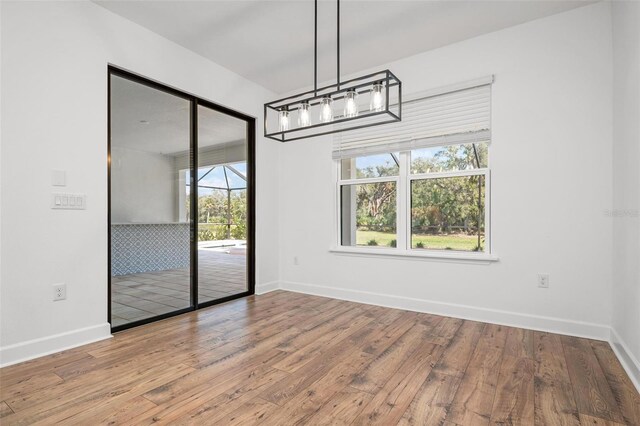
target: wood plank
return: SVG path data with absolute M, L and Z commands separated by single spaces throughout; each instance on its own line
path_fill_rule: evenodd
M 157 406 L 142 396 L 138 396 L 131 399 L 127 399 L 124 403 L 116 405 L 115 409 L 111 409 L 98 413 L 94 413 L 88 416 L 86 422 L 83 424 L 91 424 L 95 425 L 99 424 L 114 425 L 118 425 L 131 424 L 132 419 L 156 407 Z
M 534 406 L 535 402 L 534 391 L 534 379 L 535 365 L 532 359 L 525 357 L 515 358 L 517 357 L 504 355 L 502 360 L 490 422 L 496 424 L 529 425 L 534 424 Z
M 18 364 L 6 367 L 0 369 L 0 382 L 4 386 L 11 386 L 17 383 L 27 380 L 32 377 L 37 375 L 50 373 L 56 368 L 76 362 L 80 361 L 78 360 L 93 358 L 81 347 L 70 350 L 61 352 Z
M 331 330 L 324 330 L 321 336 L 317 336 L 305 346 L 295 351 L 273 366 L 286 372 L 294 372 L 329 350 L 334 345 L 339 345 L 346 338 L 356 333 L 372 321 L 370 318 L 363 316 L 361 310 L 353 310 L 336 318 L 336 321 L 331 324 Z
M 379 324 L 383 326 L 388 326 L 406 313 L 404 311 L 397 309 L 391 309 L 379 306 L 371 305 L 367 305 L 368 307 L 367 315 L 369 315 Z
M 257 397 L 257 396 L 262 389 L 286 377 L 288 373 L 276 369 L 270 368 L 252 375 L 236 385 L 226 390 L 225 392 L 207 400 L 202 396 L 198 398 L 199 405 L 190 411 L 186 410 L 182 410 L 179 417 L 171 421 L 172 425 L 203 424 L 226 424 L 231 418 L 244 417 L 239 415 L 238 410 L 246 406 L 251 406 L 252 401 L 264 401 Z M 276 405 L 269 403 L 269 405 Z
M 328 352 L 324 353 L 322 357 L 318 357 L 314 362 L 294 372 L 282 382 L 276 384 L 262 393 L 260 397 L 278 405 L 283 405 L 323 375 L 337 363 L 342 362 L 352 351 L 361 350 L 366 353 L 373 355 L 380 353 L 390 346 L 415 324 L 415 314 L 394 310 L 389 310 L 388 315 L 391 319 L 385 320 L 386 315 L 381 316 L 383 320 L 379 324 L 389 324 L 381 327 L 377 323 L 372 323 L 359 330 L 355 334 L 351 335 L 340 344 L 332 346 Z
M 63 381 L 63 379 L 52 371 L 51 373 L 47 373 L 30 376 L 26 376 L 25 380 L 20 380 L 14 381 L 12 384 L 6 385 L 3 381 L 0 387 L 0 400 L 11 400 L 20 399 L 22 395 L 26 395 L 47 387 L 57 384 Z
M 534 332 L 534 341 L 536 368 L 536 377 L 547 382 L 553 382 L 560 381 L 566 383 L 571 383 L 561 339 L 559 335 L 542 332 Z
M 535 425 L 555 425 L 580 426 L 579 416 L 568 372 L 560 337 L 549 333 L 535 332 L 534 337 L 536 370 L 534 375 L 535 409 Z
M 185 338 L 180 339 L 171 340 L 153 344 L 131 348 L 123 353 L 115 351 L 117 355 L 96 358 L 92 357 L 75 363 L 65 365 L 54 369 L 55 374 L 66 380 L 70 380 L 79 376 L 90 373 L 96 370 L 102 370 L 122 366 L 123 361 L 129 364 L 142 363 L 146 362 L 150 359 L 171 359 L 171 363 L 184 363 L 188 365 L 191 360 L 207 354 L 207 350 L 201 347 Z
M 418 323 L 422 325 L 428 329 L 431 330 L 438 326 L 446 317 L 431 314 L 421 313 L 418 318 Z
M 344 362 L 348 358 L 359 352 L 358 348 L 350 339 L 339 345 L 335 345 L 321 357 L 314 362 L 290 374 L 283 380 L 269 387 L 262 392 L 259 397 L 275 404 L 282 406 L 302 392 L 322 377 L 336 365 Z M 370 330 L 362 330 L 363 334 L 370 333 Z
M 454 424 L 467 425 L 485 425 L 489 424 L 499 373 L 499 368 L 501 364 L 507 333 L 507 328 L 499 325 L 487 324 L 470 361 L 447 415 L 446 420 Z
M 264 416 L 280 408 L 274 404 L 256 397 L 254 400 L 249 401 L 227 416 L 220 421 L 220 424 L 228 426 L 238 425 L 259 424 L 263 423 Z
M 185 376 L 194 370 L 182 364 L 168 365 L 160 372 L 152 376 L 132 382 L 128 386 L 115 389 L 105 395 L 98 395 L 81 404 L 74 402 L 66 410 L 62 410 L 54 416 L 50 416 L 36 424 L 48 425 L 53 422 L 58 423 L 63 421 L 72 424 L 96 424 L 103 418 L 115 415 L 120 418 L 134 418 L 135 412 L 143 413 L 155 408 L 152 404 L 147 404 L 148 400 L 144 402 L 144 409 L 139 406 L 128 408 L 129 402 L 133 400 L 141 401 L 142 395 L 146 392 L 158 386 Z M 124 410 L 119 413 L 120 409 Z
M 162 403 L 157 403 L 158 407 L 147 412 L 133 419 L 131 424 L 153 424 L 157 423 L 172 424 L 177 422 L 184 418 L 188 418 L 187 413 L 197 412 L 200 407 L 212 400 L 219 401 L 218 398 L 243 384 L 252 381 L 248 379 L 262 378 L 273 370 L 266 362 L 254 362 L 248 365 L 240 365 L 217 376 L 216 380 L 200 382 L 194 387 L 185 387 L 186 383 L 181 383 L 181 387 L 171 386 L 173 396 Z M 148 399 L 159 396 L 154 392 L 143 395 Z M 224 395 L 221 399 L 227 399 Z
M 624 426 L 624 424 L 603 419 L 583 414 L 580 414 L 580 420 L 582 426 Z
M 71 380 L 61 382 L 32 393 L 24 394 L 6 401 L 14 411 L 19 412 L 31 411 L 36 412 L 43 411 L 43 406 L 58 407 L 74 401 L 78 401 L 100 393 L 106 389 L 111 390 L 120 384 L 125 385 L 140 378 L 161 370 L 167 366 L 163 363 L 155 364 L 143 364 L 130 360 L 122 360 L 118 363 L 105 369 L 96 369 L 85 375 Z
M 164 364 L 158 364 L 126 373 L 126 377 L 119 380 L 103 380 L 93 384 L 86 383 L 86 392 L 82 393 L 74 390 L 68 393 L 63 390 L 53 398 L 49 398 L 38 404 L 16 412 L 13 424 L 43 425 L 60 423 L 73 416 L 83 417 L 90 410 L 95 410 L 106 405 L 111 409 L 111 405 L 117 405 L 117 401 L 126 401 L 129 396 L 136 397 L 150 387 L 157 386 L 159 381 L 172 380 L 191 371 L 189 367 L 182 365 L 171 366 Z M 63 388 L 62 384 L 56 387 Z
M 176 402 L 201 393 L 206 393 L 210 396 L 216 396 L 237 384 L 241 374 L 256 374 L 256 370 L 269 370 L 271 364 L 284 356 L 283 352 L 274 349 L 258 353 L 246 352 L 233 358 L 227 358 L 221 361 L 199 369 L 188 375 L 179 379 L 155 388 L 144 394 L 145 397 L 159 406 L 172 402 Z M 215 391 L 221 391 L 216 394 L 211 394 L 213 381 L 215 385 Z
M 536 377 L 535 382 L 535 407 L 534 420 L 536 425 L 547 425 L 580 426 L 579 415 L 575 401 L 571 384 L 560 381 L 547 381 Z
M 381 326 L 374 328 L 371 334 L 367 335 L 366 341 L 363 341 L 363 351 L 376 356 L 384 351 L 416 324 L 419 316 L 413 313 L 392 310 L 396 312 L 387 314 L 394 319 L 387 324 L 384 321 L 385 314 L 380 322 Z
M 563 336 L 561 339 L 563 346 L 570 378 L 573 386 L 577 406 L 579 413 L 611 421 L 622 423 L 624 420 L 604 373 L 589 342 L 585 339 Z
M 624 420 L 627 424 L 634 425 L 640 425 L 640 395 L 612 350 L 608 343 L 599 341 L 592 341 L 591 344 L 597 359 L 606 377 Z
M 432 366 L 442 357 L 444 350 L 442 346 L 424 340 L 419 347 L 406 359 L 391 378 L 385 384 L 353 422 L 354 425 L 380 425 L 395 424 L 403 416 L 419 390 L 432 370 Z
M 414 399 L 400 420 L 398 425 L 438 425 L 444 423 L 447 414 L 448 408 L 454 396 L 461 381 L 461 378 L 445 374 L 432 370 L 426 380 L 418 391 Z
M 352 424 L 353 420 L 358 416 L 373 397 L 372 394 L 347 386 L 330 399 L 313 415 L 307 419 L 308 424 L 319 426 L 326 426 L 330 425 L 337 426 L 344 426 Z
M 447 346 L 463 323 L 463 320 L 449 317 L 443 317 L 436 325 L 432 327 L 426 335 L 424 339 L 442 346 Z
M 507 339 L 505 345 L 504 356 L 508 356 L 516 358 L 525 358 L 534 359 L 534 331 L 518 328 L 509 327 L 508 330 Z
M 301 321 L 298 317 L 292 327 L 300 331 L 294 336 L 285 340 L 276 348 L 285 352 L 293 352 L 311 343 L 322 336 L 325 331 L 329 330 L 338 323 L 343 321 L 339 318 L 353 308 L 338 304 L 331 309 L 324 310 Z M 366 312 L 366 310 L 361 310 L 361 312 Z
M 377 393 L 383 386 L 393 375 L 404 361 L 415 351 L 420 348 L 423 331 L 417 326 L 410 329 L 404 334 L 393 344 L 383 352 L 377 356 L 365 370 L 355 375 L 350 384 L 354 388 L 371 393 Z
M 0 401 L 0 418 L 3 418 L 13 414 L 13 411 L 5 401 Z
M 307 419 L 319 411 L 327 402 L 348 385 L 354 375 L 371 363 L 371 354 L 357 350 L 350 353 L 348 357 L 341 362 L 337 364 L 319 379 L 309 385 L 304 391 L 297 394 L 283 405 L 277 410 L 269 412 L 265 417 L 266 423 L 280 425 L 297 423 L 304 424 L 308 423 Z
M 221 362 L 237 362 L 236 357 L 245 357 L 259 353 L 264 350 L 268 350 L 275 347 L 284 340 L 296 335 L 300 332 L 294 328 L 290 328 L 273 334 L 269 332 L 266 336 L 248 335 L 225 344 L 212 350 L 208 348 L 204 348 L 204 353 L 199 352 L 197 355 L 184 362 L 192 367 L 201 369 L 213 364 Z M 283 352 L 279 351 L 280 359 L 287 355 Z M 227 361 L 233 359 L 236 361 Z
M 445 374 L 462 377 L 474 352 L 484 328 L 486 324 L 472 321 L 464 321 L 448 344 L 442 357 L 437 363 L 434 368 L 435 370 Z

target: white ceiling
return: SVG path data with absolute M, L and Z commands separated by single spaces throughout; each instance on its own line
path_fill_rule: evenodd
M 132 1 L 110 1 L 95 1 L 100 5 L 165 37 L 277 93 L 282 93 L 311 85 L 313 81 L 313 0 L 170 1 L 162 0 Z M 589 0 L 551 0 L 488 1 L 480 0 L 453 1 L 363 0 L 342 0 L 341 5 L 341 68 L 344 75 L 466 39 L 585 5 Z M 335 79 L 335 0 L 319 0 L 319 81 Z
M 113 146 L 169 155 L 181 153 L 189 150 L 190 132 L 190 120 L 189 101 L 153 88 L 116 76 L 111 76 L 111 142 Z M 198 142 L 200 148 L 218 145 L 244 142 L 246 137 L 246 122 L 201 106 L 198 111 Z

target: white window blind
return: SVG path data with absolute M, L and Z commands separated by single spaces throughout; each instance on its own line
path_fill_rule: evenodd
M 402 122 L 393 123 L 336 134 L 333 147 L 333 158 L 337 159 L 391 152 L 403 151 L 432 146 L 490 141 L 491 105 L 491 85 L 493 76 L 440 89 L 418 95 L 402 102 Z

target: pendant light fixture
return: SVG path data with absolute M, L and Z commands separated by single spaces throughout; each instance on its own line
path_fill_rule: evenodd
M 394 74 L 386 70 L 343 81 L 340 75 L 340 0 L 336 0 L 337 30 L 337 49 L 336 83 L 318 89 L 317 56 L 318 7 L 318 0 L 314 0 L 314 82 L 312 90 L 264 104 L 264 135 L 268 138 L 283 142 L 401 121 L 401 82 Z
M 284 109 L 284 110 L 279 111 L 279 131 L 282 132 L 289 130 L 289 113 L 288 109 Z
M 357 101 L 358 95 L 356 90 L 348 90 L 345 95 L 345 99 L 344 112 L 343 116 L 348 118 L 352 118 L 358 116 L 358 108 Z
M 333 102 L 331 97 L 326 96 L 321 99 L 320 104 L 320 122 L 325 123 L 330 123 L 333 119 L 333 109 L 332 104 Z
M 375 111 L 382 111 L 384 107 L 384 101 L 383 88 L 382 84 L 375 83 L 372 88 L 370 94 L 370 110 Z
M 300 103 L 300 105 L 298 113 L 298 126 L 301 127 L 309 126 L 311 123 L 310 111 L 309 109 L 310 107 L 309 102 L 304 101 Z

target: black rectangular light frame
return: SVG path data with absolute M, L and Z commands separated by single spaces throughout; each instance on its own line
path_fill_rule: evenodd
M 396 122 L 401 121 L 402 111 L 402 82 L 388 69 L 370 74 L 287 97 L 264 104 L 264 137 L 281 142 L 287 142 L 312 137 Z M 369 93 L 372 85 L 382 83 L 385 94 L 384 109 L 378 111 L 362 110 L 357 116 L 342 118 L 338 116 L 329 122 L 319 123 L 301 127 L 297 127 L 283 131 L 272 131 L 268 128 L 269 122 L 269 114 L 279 114 L 282 110 L 295 111 L 302 102 L 308 102 L 310 106 L 318 105 L 323 97 L 329 97 L 334 101 L 342 99 L 347 91 L 355 90 L 359 94 Z M 397 90 L 396 103 L 390 103 L 390 95 Z M 325 127 L 339 125 L 337 128 L 326 129 Z M 361 124 L 365 118 L 373 118 L 373 120 L 365 120 L 366 124 Z

